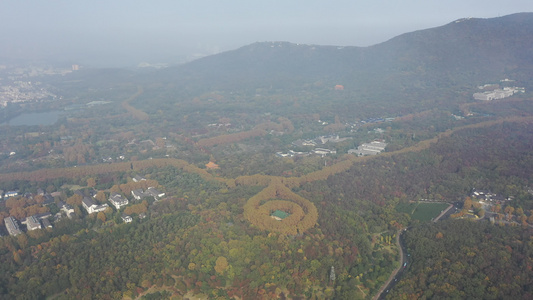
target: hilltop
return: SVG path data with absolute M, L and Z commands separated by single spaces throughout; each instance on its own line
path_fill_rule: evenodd
M 399 104 L 395 109 L 415 109 L 413 104 L 433 97 L 429 104 L 453 102 L 453 98 L 469 95 L 475 86 L 489 82 L 497 82 L 504 78 L 512 78 L 518 86 L 530 88 L 533 58 L 528 53 L 533 47 L 533 13 L 521 13 L 503 17 L 487 19 L 468 19 L 458 20 L 442 26 L 403 34 L 383 43 L 368 47 L 344 47 L 296 44 L 288 42 L 259 42 L 230 51 L 202 58 L 186 64 L 136 76 L 137 83 L 164 85 L 168 87 L 156 94 L 169 93 L 191 97 L 210 91 L 231 92 L 242 92 L 253 96 L 257 89 L 296 94 L 317 86 L 333 87 L 338 84 L 345 86 L 345 98 L 353 99 L 348 103 L 378 102 L 385 106 L 391 102 Z M 166 97 L 162 96 L 161 101 L 170 101 Z

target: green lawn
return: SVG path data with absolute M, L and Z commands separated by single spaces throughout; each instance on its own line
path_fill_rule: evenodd
M 448 204 L 444 203 L 402 203 L 396 206 L 397 211 L 406 213 L 410 215 L 412 219 L 423 221 L 429 221 L 433 218 L 437 217 L 440 213 L 440 212 L 448 207 Z

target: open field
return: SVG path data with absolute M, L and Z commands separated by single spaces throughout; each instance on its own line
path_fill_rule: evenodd
M 412 219 L 423 221 L 429 221 L 434 218 L 438 216 L 442 210 L 446 209 L 449 204 L 443 203 L 410 203 L 408 204 L 399 204 L 396 208 L 397 211 L 406 213 L 410 215 Z

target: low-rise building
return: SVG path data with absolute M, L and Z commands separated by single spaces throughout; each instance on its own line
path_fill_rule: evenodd
M 292 141 L 292 145 L 299 147 L 308 146 L 316 146 L 317 143 L 316 142 L 312 140 L 307 140 L 299 139 L 293 142 Z
M 30 231 L 38 229 L 42 229 L 41 223 L 40 223 L 38 218 L 34 217 L 36 216 L 34 215 L 26 218 L 25 224 L 26 224 L 28 230 Z
M 53 203 L 54 203 L 54 197 L 51 196 L 53 195 L 48 194 L 44 194 L 43 197 L 44 200 L 42 204 L 45 205 L 49 205 Z
M 129 223 L 133 221 L 131 220 L 133 220 L 131 216 L 127 215 L 122 215 L 121 217 L 124 223 Z
M 10 235 L 15 236 L 22 233 L 22 231 L 16 219 L 15 218 L 10 216 L 4 219 L 4 222 L 7 230 Z
M 325 156 L 329 154 L 336 154 L 336 150 L 332 150 L 323 148 L 315 148 L 312 152 L 318 155 Z
M 131 193 L 134 199 L 139 200 L 140 200 L 145 197 L 146 197 L 146 196 L 142 189 L 135 189 L 137 190 L 132 190 Z
M 114 207 L 118 210 L 122 207 L 128 205 L 129 203 L 128 199 L 125 198 L 121 195 L 116 193 L 112 193 L 109 198 L 109 200 Z
M 94 202 L 91 198 L 87 197 L 84 197 L 82 201 L 82 205 L 86 211 L 90 214 L 97 212 L 104 211 L 108 206 L 109 208 L 108 204 L 103 204 L 99 205 Z
M 513 95 L 518 92 L 524 92 L 525 90 L 524 88 L 512 87 L 506 87 L 502 89 L 495 89 L 491 91 L 488 91 L 480 93 L 474 93 L 473 95 L 474 99 L 478 100 L 487 101 L 502 99 L 509 97 Z
M 332 135 L 328 136 L 321 136 L 317 138 L 317 141 L 321 143 L 321 144 L 325 144 L 329 142 L 336 143 L 338 143 L 340 139 L 338 135 Z
M 135 182 L 145 181 L 146 179 L 144 177 L 137 175 L 131 179 Z
M 19 195 L 19 191 L 18 190 L 15 190 L 11 191 L 7 191 L 5 194 L 4 198 L 7 199 L 11 197 L 14 197 Z
M 161 198 L 165 196 L 165 193 L 159 191 L 153 187 L 150 187 L 146 190 L 145 194 L 149 194 L 148 195 L 153 197 L 156 201 L 161 199 Z
M 47 228 L 51 228 L 53 227 L 51 223 L 48 219 L 43 219 L 42 221 L 43 227 Z
M 66 214 L 69 219 L 74 215 L 75 211 L 73 207 L 72 206 L 61 201 L 58 204 L 58 208 Z
M 359 156 L 377 155 L 385 149 L 387 145 L 384 141 L 378 140 L 369 143 L 365 143 L 361 145 L 356 149 L 352 149 L 348 150 L 349 155 L 350 154 L 355 154 Z
M 49 212 L 45 212 L 43 213 L 35 214 L 34 217 L 39 220 L 47 219 L 51 217 L 53 215 Z

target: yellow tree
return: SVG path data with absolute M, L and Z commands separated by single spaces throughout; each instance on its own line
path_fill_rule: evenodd
M 464 204 L 463 209 L 467 210 L 471 209 L 473 204 L 471 199 L 470 197 L 466 197 L 464 201 Z
M 228 263 L 226 258 L 222 256 L 221 256 L 217 258 L 215 267 L 214 268 L 216 272 L 222 275 L 224 272 L 228 267 Z
M 98 191 L 95 196 L 94 198 L 100 203 L 105 203 L 107 201 L 107 197 L 104 191 Z
M 100 211 L 99 213 L 98 211 L 97 218 L 99 219 L 103 222 L 107 221 L 106 220 L 106 216 L 104 212 Z
M 97 186 L 96 185 L 96 181 L 95 179 L 91 177 L 92 178 L 88 178 L 87 181 L 87 186 L 92 188 L 93 187 Z
M 74 194 L 74 195 L 66 199 L 67 204 L 74 206 L 77 206 L 82 204 L 83 197 L 82 196 L 78 194 Z

